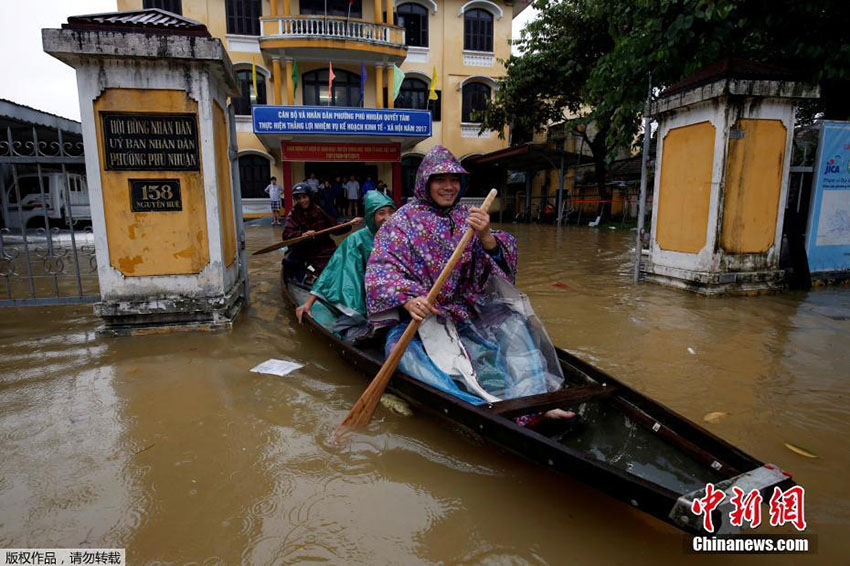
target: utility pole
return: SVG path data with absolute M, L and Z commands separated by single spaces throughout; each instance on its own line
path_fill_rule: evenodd
M 639 279 L 640 268 L 640 264 L 642 256 L 642 246 L 646 203 L 647 173 L 651 136 L 651 106 L 652 90 L 651 73 L 648 80 L 648 92 L 644 110 L 643 123 L 644 135 L 641 168 L 641 178 L 636 237 L 634 269 L 634 282 L 637 283 Z

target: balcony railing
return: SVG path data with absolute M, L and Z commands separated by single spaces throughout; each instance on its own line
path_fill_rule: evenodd
M 399 48 L 405 48 L 405 31 L 403 27 L 335 17 L 315 16 L 287 16 L 285 17 L 271 17 L 263 18 L 263 39 L 323 39 L 357 41 L 377 45 Z
M 377 45 L 404 48 L 404 28 L 397 26 L 332 17 L 318 16 L 287 16 L 279 18 L 263 18 L 263 39 L 337 39 L 345 41 L 360 41 Z

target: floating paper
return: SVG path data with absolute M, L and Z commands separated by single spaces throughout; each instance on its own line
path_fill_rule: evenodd
M 250 369 L 251 372 L 275 375 L 280 376 L 284 376 L 304 366 L 301 364 L 286 360 L 270 359 Z

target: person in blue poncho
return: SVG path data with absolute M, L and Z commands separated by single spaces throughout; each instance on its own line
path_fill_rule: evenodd
M 313 286 L 309 298 L 301 305 L 296 308 L 296 318 L 302 323 L 304 313 L 309 313 L 317 299 L 331 305 L 345 316 L 338 317 L 332 329 L 345 339 L 352 340 L 368 333 L 370 328 L 366 316 L 364 276 L 368 259 L 372 251 L 374 238 L 378 230 L 396 209 L 390 198 L 378 191 L 373 190 L 366 194 L 364 200 L 366 229 L 357 231 L 342 242 Z

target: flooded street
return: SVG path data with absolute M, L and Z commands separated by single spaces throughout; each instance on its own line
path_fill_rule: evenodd
M 429 416 L 402 417 L 380 407 L 372 426 L 341 451 L 328 438 L 364 388 L 367 380 L 296 323 L 280 302 L 279 252 L 250 258 L 252 303 L 229 334 L 190 334 L 112 338 L 99 338 L 90 306 L 0 310 L 0 547 L 126 547 L 129 564 L 638 564 L 713 563 L 846 564 L 850 518 L 850 288 L 831 288 L 772 296 L 710 299 L 657 285 L 631 285 L 633 231 L 505 224 L 520 240 L 519 287 L 527 293 L 555 343 L 582 357 L 760 459 L 781 466 L 806 488 L 807 533 L 817 535 L 817 552 L 806 555 L 685 555 L 682 533 L 587 486 L 504 453 Z M 247 371 L 268 358 L 292 359 L 306 366 L 283 378 Z M 247 227 L 249 253 L 281 237 L 269 226 Z M 806 458 L 787 449 L 785 443 L 805 447 L 819 458 Z M 712 412 L 726 413 L 708 424 L 703 417 Z

